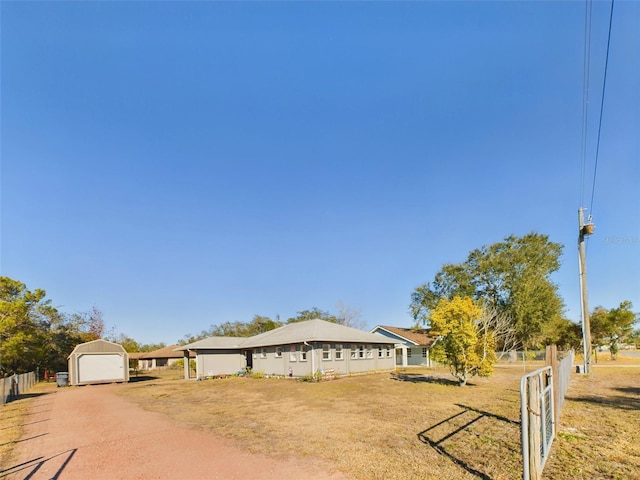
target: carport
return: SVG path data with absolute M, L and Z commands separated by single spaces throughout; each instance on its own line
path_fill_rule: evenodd
M 96 383 L 129 382 L 129 376 L 128 355 L 124 348 L 119 344 L 100 339 L 77 345 L 68 357 L 69 375 L 69 384 L 74 385 L 83 385 Z

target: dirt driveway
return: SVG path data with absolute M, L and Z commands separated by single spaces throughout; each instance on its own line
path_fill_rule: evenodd
M 25 420 L 24 435 L 16 446 L 16 454 L 12 465 L 0 466 L 0 479 L 16 480 L 159 479 L 274 479 L 290 478 L 316 480 L 342 480 L 346 478 L 338 472 L 330 472 L 330 466 L 310 459 L 295 459 L 279 460 L 247 453 L 233 445 L 231 441 L 215 437 L 205 432 L 179 427 L 166 417 L 145 411 L 114 393 L 124 385 L 96 385 L 83 387 L 61 388 L 49 394 L 33 398 Z

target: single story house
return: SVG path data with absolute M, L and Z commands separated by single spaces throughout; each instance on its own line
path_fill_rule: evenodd
M 138 369 L 143 370 L 152 370 L 170 367 L 172 365 L 183 359 L 183 353 L 175 350 L 179 345 L 172 345 L 170 346 L 164 347 L 151 352 L 142 353 L 138 358 Z M 191 354 L 191 358 L 195 358 L 195 354 Z
M 371 333 L 382 335 L 396 342 L 396 366 L 423 366 L 432 367 L 432 362 L 430 356 L 430 349 L 437 340 L 437 337 L 431 336 L 428 329 L 405 328 L 389 326 L 377 326 L 371 330 Z
M 100 339 L 77 345 L 68 358 L 69 384 L 74 385 L 82 385 L 98 383 L 129 382 L 129 360 L 127 351 L 119 344 Z
M 189 355 L 195 355 L 196 365 L 196 377 L 200 378 L 219 375 L 232 374 L 242 371 L 247 367 L 246 358 L 246 353 L 240 346 L 243 341 L 248 339 L 244 337 L 210 337 L 174 349 L 182 354 L 185 359 L 184 368 L 185 379 L 190 377 L 190 370 L 188 367 L 188 361 Z
M 188 351 L 194 351 L 196 355 L 196 375 L 200 377 L 236 373 L 248 368 L 268 374 L 298 377 L 330 371 L 337 375 L 393 370 L 395 368 L 394 347 L 396 340 L 384 336 L 321 320 L 317 319 L 301 322 L 291 323 L 255 336 L 246 338 L 230 337 L 212 337 L 177 348 L 186 356 Z M 189 371 L 185 368 L 185 378 L 189 378 Z
M 139 368 L 139 362 L 140 358 L 147 352 L 128 352 L 129 360 L 129 368 L 134 370 L 138 370 Z

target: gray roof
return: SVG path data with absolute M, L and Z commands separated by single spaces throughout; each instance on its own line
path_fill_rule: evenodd
M 210 337 L 205 339 L 201 340 L 176 348 L 175 351 L 177 351 L 207 349 L 229 349 L 240 348 L 240 344 L 248 338 L 242 337 Z
M 91 341 L 76 345 L 76 346 L 69 356 L 76 354 L 87 353 L 127 353 L 125 349 L 119 344 L 105 340 L 101 339 Z
M 241 345 L 242 348 L 251 348 L 267 346 L 292 344 L 306 342 L 310 342 L 363 343 L 394 344 L 396 341 L 382 335 L 374 334 L 338 324 L 318 319 L 287 324 L 283 326 L 246 339 Z

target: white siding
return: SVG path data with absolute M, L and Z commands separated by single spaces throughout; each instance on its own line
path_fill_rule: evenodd
M 79 383 L 88 383 L 106 381 L 125 381 L 124 364 L 123 359 L 121 355 L 114 353 L 104 354 L 85 354 L 78 357 L 78 377 Z

